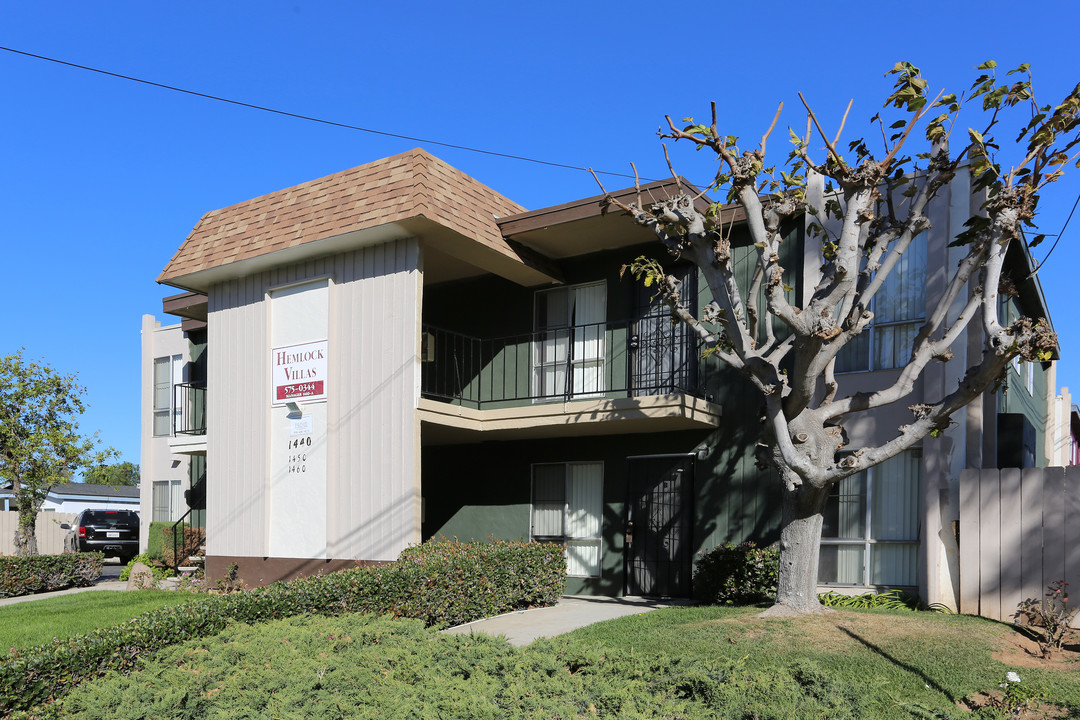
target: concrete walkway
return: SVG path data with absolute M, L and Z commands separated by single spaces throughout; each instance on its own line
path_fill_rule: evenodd
M 615 598 L 588 596 L 564 596 L 556 606 L 514 612 L 450 628 L 442 632 L 453 634 L 467 634 L 476 633 L 505 636 L 511 644 L 519 647 L 524 646 L 541 637 L 553 637 L 594 623 L 625 616 L 639 614 L 656 609 L 689 604 L 688 601 L 676 599 L 660 600 L 638 597 Z
M 5 598 L 0 599 L 0 606 L 8 605 L 37 600 L 64 595 L 106 590 L 109 591 L 123 591 L 127 589 L 127 582 L 123 582 L 112 580 L 99 580 L 93 586 L 78 588 L 71 588 L 64 590 Z

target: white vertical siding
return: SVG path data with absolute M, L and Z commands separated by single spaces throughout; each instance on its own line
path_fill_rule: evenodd
M 416 417 L 417 351 L 420 311 L 419 245 L 414 239 L 379 245 L 335 259 L 335 291 L 331 303 L 331 337 L 333 362 L 329 370 L 332 382 L 339 390 L 331 394 L 328 410 L 331 435 L 328 498 L 328 554 L 332 557 L 384 560 L 394 559 L 406 545 L 420 541 L 417 511 L 419 500 L 418 431 Z
M 268 556 L 267 498 L 269 439 L 268 316 L 266 294 L 271 288 L 321 277 L 330 277 L 329 334 L 329 396 L 327 402 L 327 478 L 326 529 L 328 558 L 394 559 L 403 547 L 420 539 L 416 505 L 419 501 L 418 433 L 415 419 L 420 286 L 418 241 L 402 240 L 277 269 L 215 286 L 209 295 L 208 402 L 208 553 L 215 556 Z
M 208 555 L 265 556 L 268 544 L 267 509 L 266 504 L 269 412 L 266 350 L 268 334 L 265 294 L 269 279 L 265 273 L 214 286 L 208 295 L 207 402 L 207 551 Z

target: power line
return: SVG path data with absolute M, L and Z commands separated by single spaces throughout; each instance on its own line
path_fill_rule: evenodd
M 1044 258 L 1025 279 L 1025 280 L 1037 274 L 1046 263 L 1057 246 L 1077 208 L 1080 203 L 1080 193 L 1077 198 L 1074 204 L 1060 231 L 1055 238 L 1054 242 Z
M 504 153 L 373 129 L 290 112 L 182 88 L 58 59 L 8 47 L 0 46 L 0 50 L 65 66 L 202 98 L 283 116 L 351 130 L 465 151 L 559 168 L 588 172 L 589 168 L 581 167 L 523 156 Z M 632 174 L 595 170 L 597 174 L 619 177 L 634 178 Z

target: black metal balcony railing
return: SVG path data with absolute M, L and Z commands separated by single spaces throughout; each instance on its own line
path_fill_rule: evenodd
M 586 324 L 489 339 L 479 338 L 430 326 L 423 326 L 422 369 L 422 393 L 425 397 L 475 407 L 553 400 L 647 396 L 675 393 L 700 396 L 698 343 L 683 325 L 674 325 L 668 317 L 652 317 L 641 320 Z
M 205 435 L 207 430 L 206 423 L 206 388 L 204 383 L 179 383 L 174 385 L 173 435 Z

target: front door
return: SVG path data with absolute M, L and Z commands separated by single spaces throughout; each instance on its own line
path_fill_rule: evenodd
M 628 458 L 628 516 L 626 545 L 627 595 L 674 597 L 689 597 L 692 571 L 692 517 L 693 459 L 686 455 Z
M 685 323 L 673 321 L 669 306 L 655 298 L 655 290 L 647 288 L 641 283 L 634 283 L 634 318 L 629 339 L 630 355 L 630 385 L 633 396 L 650 396 L 695 391 L 697 383 L 697 353 L 694 335 Z M 680 293 L 690 312 L 696 311 L 696 267 L 688 264 L 669 268 L 669 272 L 680 280 Z

